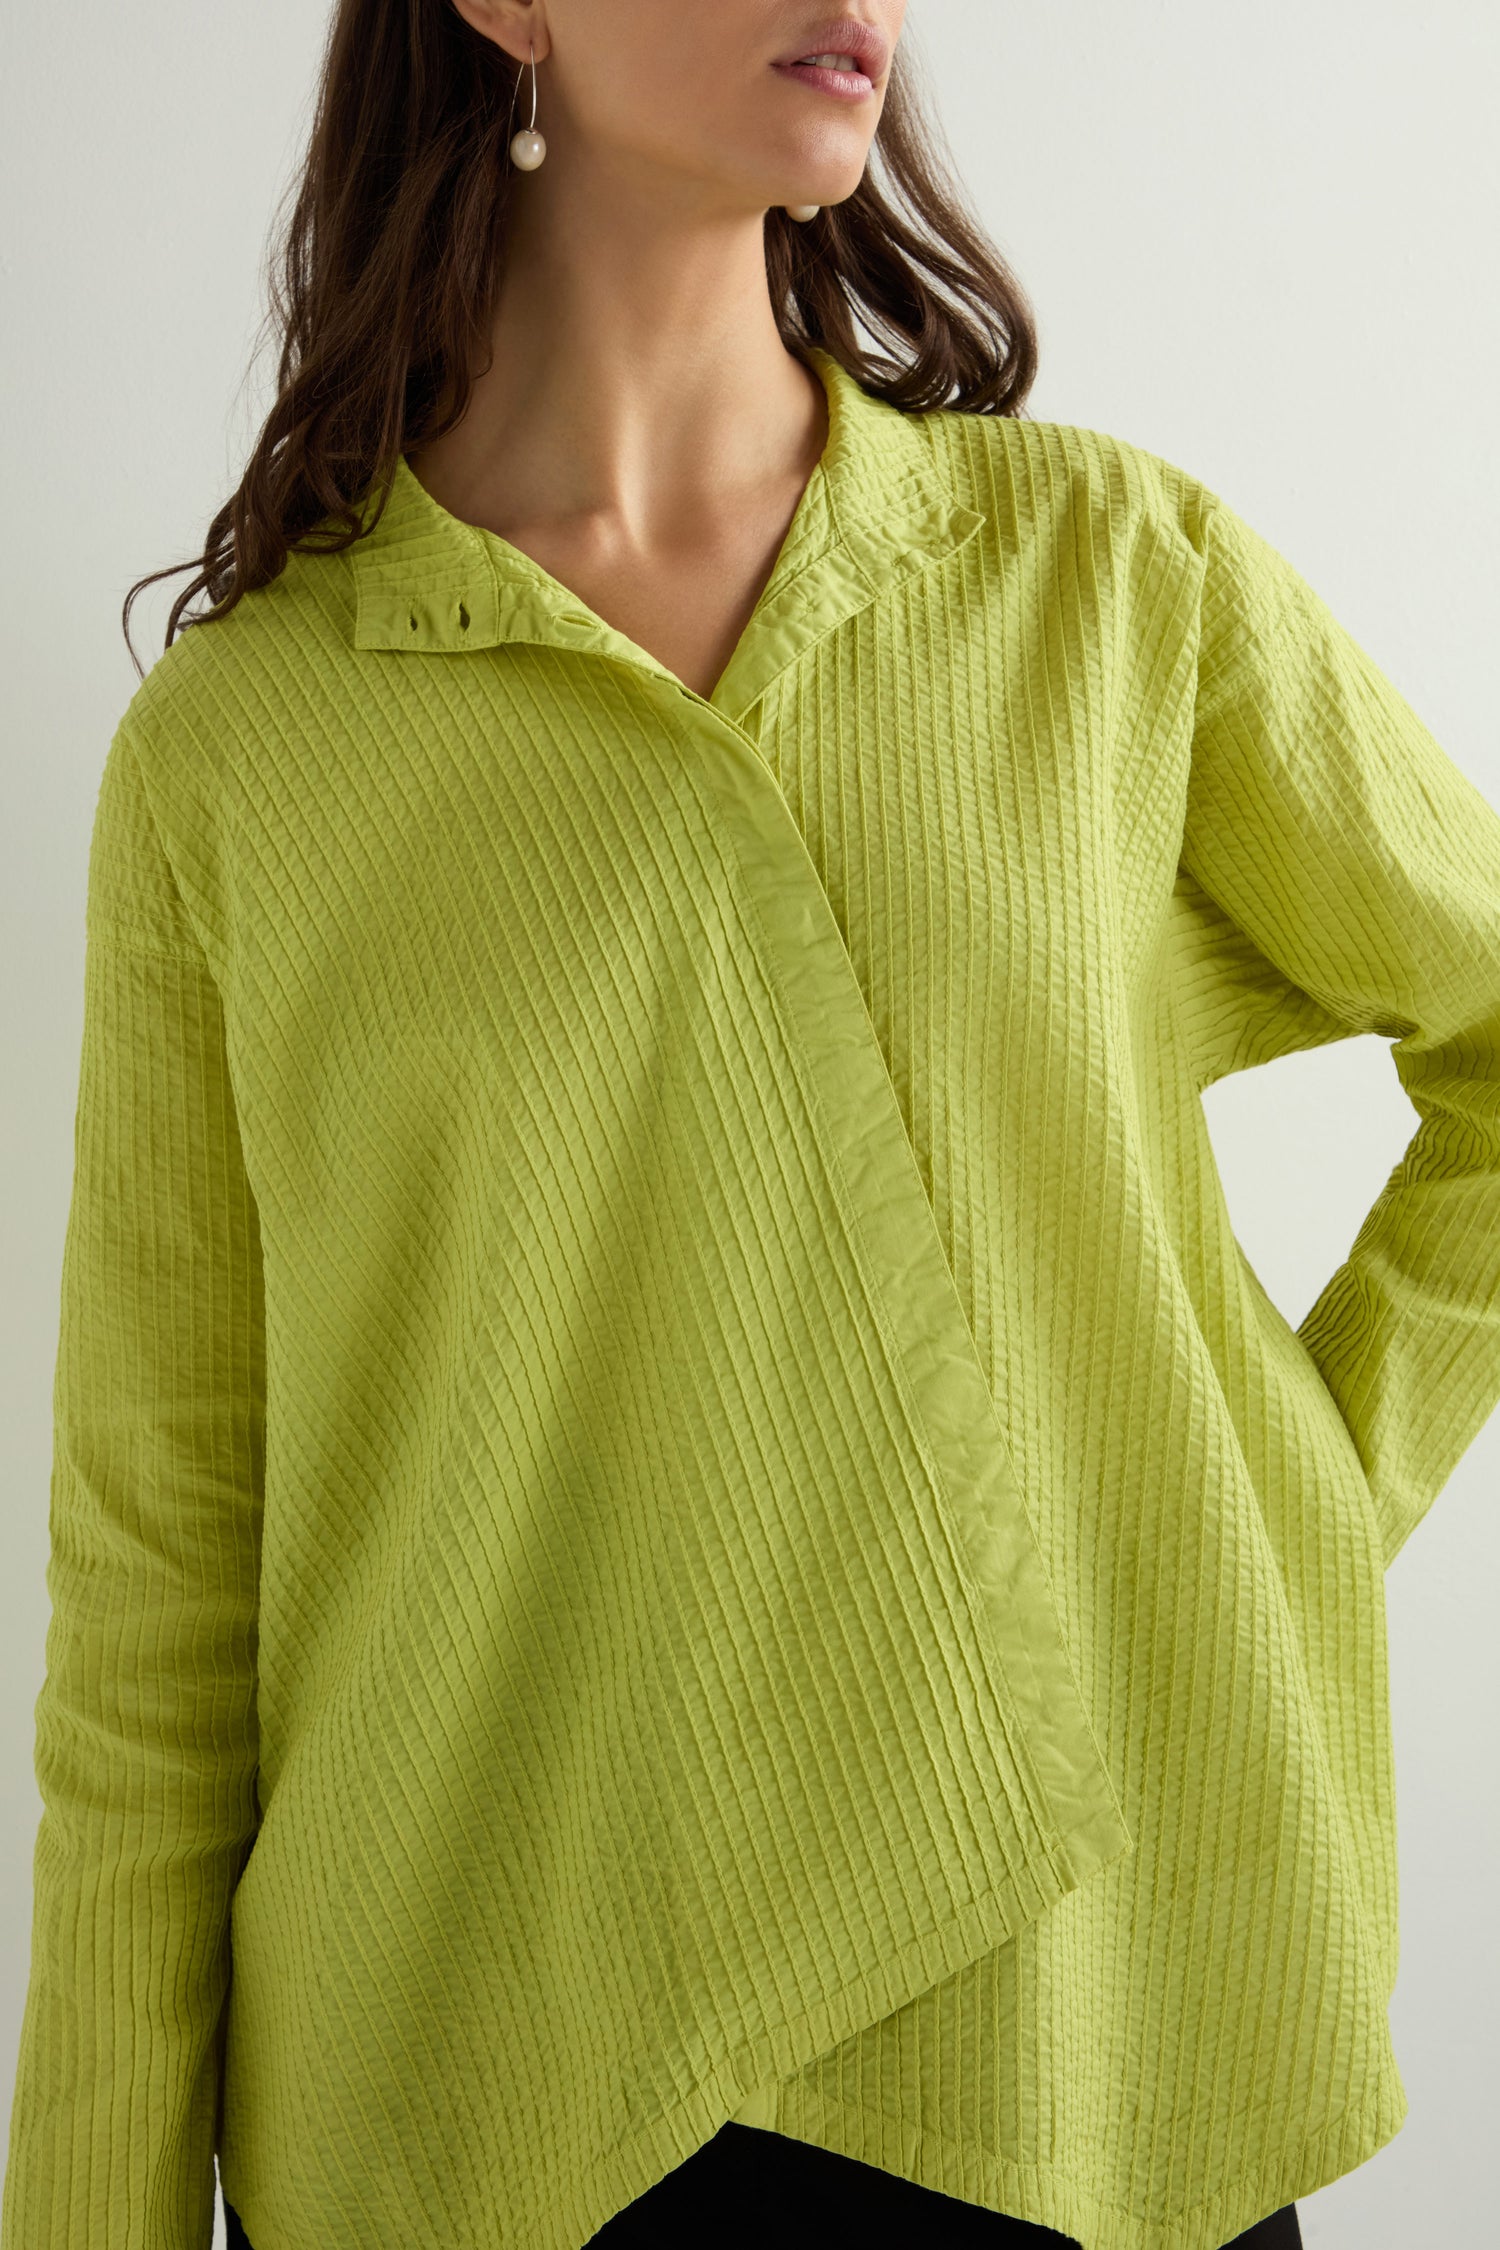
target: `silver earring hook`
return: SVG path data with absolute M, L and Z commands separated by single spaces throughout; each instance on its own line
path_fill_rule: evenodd
M 532 99 L 531 114 L 528 124 L 528 129 L 533 129 L 535 125 L 537 106 L 537 88 L 534 51 L 534 42 L 530 42 L 530 63 L 532 79 Z

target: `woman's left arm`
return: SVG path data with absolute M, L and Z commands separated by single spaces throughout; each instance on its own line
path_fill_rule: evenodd
M 1344 1416 L 1369 1478 L 1388 1566 L 1500 1399 L 1500 814 L 1443 750 L 1400 693 L 1287 560 L 1216 496 L 1207 495 L 1197 693 L 1182 864 L 1279 971 L 1355 1031 L 1390 1037 L 1396 1073 L 1421 1120 L 1339 1265 L 1296 1331 Z

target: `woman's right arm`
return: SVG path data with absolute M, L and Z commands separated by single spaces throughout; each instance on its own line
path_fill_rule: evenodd
M 256 1619 L 264 1433 L 263 1307 L 258 1220 L 241 1158 L 218 989 L 190 922 L 157 828 L 127 713 L 104 764 L 90 845 L 83 1031 L 54 1388 L 46 1676 L 35 1707 L 35 1767 L 44 1806 L 35 1844 L 31 1964 L 10 2130 L 0 2250 L 209 2250 L 232 1893 L 257 1828 Z

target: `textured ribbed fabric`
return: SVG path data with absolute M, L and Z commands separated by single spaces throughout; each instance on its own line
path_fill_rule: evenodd
M 1398 1945 L 1383 1574 L 1500 1396 L 1500 818 L 1291 565 L 1202 483 L 1155 455 L 1076 425 L 897 411 L 819 353 L 830 435 L 755 612 L 712 697 L 699 696 L 516 548 L 442 511 L 403 463 L 376 527 L 344 555 L 304 553 L 222 622 L 188 631 L 141 683 L 104 761 L 89 866 L 85 1024 L 61 1306 L 33 1950 L 4 2200 L 3 2250 L 208 2250 L 215 2162 L 258 2250 L 570 2250 L 736 2114 L 1112 2250 L 1207 2250 L 1371 2155 L 1406 2114 L 1386 2018 Z M 1225 1073 L 1363 1031 L 1382 1035 L 1420 1121 L 1342 1264 L 1294 1333 L 1231 1232 L 1199 1093 Z

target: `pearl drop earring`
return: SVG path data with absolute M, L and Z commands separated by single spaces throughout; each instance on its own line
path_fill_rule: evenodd
M 822 206 L 814 204 L 798 204 L 784 206 L 789 217 L 800 223 L 805 223 L 817 215 Z
M 535 130 L 537 100 L 534 43 L 531 48 L 532 98 L 531 117 L 528 126 L 517 131 L 509 142 L 509 154 L 516 167 L 525 171 L 534 171 L 544 160 L 546 153 L 546 143 L 542 134 Z

